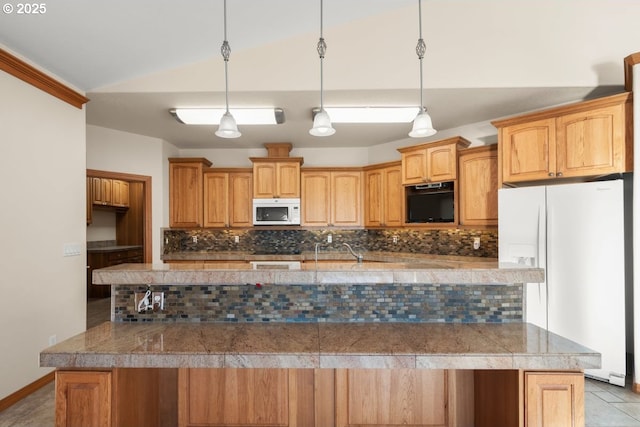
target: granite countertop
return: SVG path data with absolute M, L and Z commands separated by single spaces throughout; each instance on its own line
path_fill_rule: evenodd
M 600 367 L 601 357 L 599 353 L 533 325 L 524 323 L 488 324 L 388 323 L 293 323 L 263 324 L 211 323 L 203 324 L 181 323 L 150 323 L 134 324 L 107 322 L 42 351 L 40 355 L 40 367 L 87 368 L 137 367 L 160 368 L 195 367 L 216 368 L 385 368 L 448 369 L 524 369 L 579 370 Z
M 358 283 L 362 284 L 419 283 L 508 284 L 519 283 L 536 283 L 544 281 L 544 270 L 515 264 L 499 264 L 496 259 L 473 257 L 376 252 L 365 252 L 363 263 L 356 263 L 353 257 L 342 254 L 326 253 L 318 255 L 318 263 L 314 262 L 314 253 L 284 256 L 278 255 L 252 255 L 248 253 L 207 253 L 207 260 L 211 261 L 214 255 L 219 256 L 216 263 L 203 262 L 154 264 L 123 264 L 93 271 L 93 284 L 137 284 L 236 284 L 240 285 L 260 283 L 277 284 L 335 284 Z M 287 262 L 295 265 L 273 265 L 272 262 Z M 242 263 L 222 261 L 248 261 Z

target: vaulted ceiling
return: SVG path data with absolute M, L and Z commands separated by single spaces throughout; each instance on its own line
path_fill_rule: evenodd
M 334 125 L 337 134 L 326 138 L 310 137 L 311 109 L 319 105 L 319 60 L 315 47 L 319 34 L 320 0 L 228 0 L 228 37 L 232 50 L 229 66 L 229 100 L 233 107 L 276 106 L 285 109 L 285 124 L 274 126 L 242 126 L 240 139 L 226 140 L 214 136 L 215 126 L 188 126 L 177 123 L 167 111 L 180 106 L 224 106 L 224 67 L 220 52 L 223 35 L 222 0 L 111 0 L 107 1 L 59 0 L 46 4 L 45 14 L 0 13 L 0 44 L 88 94 L 87 123 L 163 139 L 181 148 L 261 147 L 264 142 L 289 141 L 300 147 L 363 147 L 406 139 L 411 125 Z M 484 133 L 496 133 L 485 124 L 488 120 L 568 102 L 623 91 L 623 57 L 640 50 L 639 1 L 626 0 L 423 0 L 423 36 L 428 46 L 424 64 L 424 100 L 438 130 L 477 124 Z M 324 67 L 325 106 L 417 105 L 419 101 L 419 63 L 414 49 L 418 36 L 418 0 L 324 0 L 324 34 L 328 47 Z

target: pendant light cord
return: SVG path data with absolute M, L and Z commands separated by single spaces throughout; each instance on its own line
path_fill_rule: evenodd
M 418 0 L 419 10 L 419 37 L 418 42 L 416 46 L 416 52 L 418 56 L 420 64 L 420 69 L 419 67 L 420 75 L 420 112 L 424 111 L 423 96 L 423 61 L 424 55 L 426 51 L 426 45 L 423 39 L 422 34 L 422 17 L 421 0 Z
M 228 91 L 229 93 L 228 84 L 228 63 L 230 55 L 231 50 L 227 38 L 227 4 L 226 0 L 224 0 L 224 40 L 221 49 L 221 53 L 223 57 L 224 61 L 225 73 L 225 95 L 226 113 L 229 113 L 229 106 Z
M 325 41 L 323 37 L 323 0 L 320 0 L 320 37 L 317 45 L 317 49 L 320 59 L 320 110 L 323 111 L 323 61 L 326 51 L 326 45 Z

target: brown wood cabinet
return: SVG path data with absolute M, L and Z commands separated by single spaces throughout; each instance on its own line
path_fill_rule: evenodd
M 402 156 L 402 185 L 413 185 L 431 182 L 439 182 L 456 180 L 457 176 L 457 150 L 465 148 L 469 146 L 470 142 L 461 137 L 456 137 L 430 143 L 398 149 Z
M 93 177 L 86 177 L 86 224 L 89 225 L 92 223 L 93 219 Z
M 525 411 L 525 425 L 533 427 L 560 426 L 580 427 L 585 425 L 584 410 L 584 376 L 580 373 L 568 373 L 526 372 L 525 379 L 526 406 Z
M 378 227 L 382 226 L 391 227 L 397 227 L 403 225 L 404 190 L 402 183 L 402 174 L 401 165 L 398 161 L 394 163 L 365 168 L 365 202 L 364 214 L 365 218 L 364 223 L 366 227 Z
M 459 224 L 464 225 L 484 225 L 497 226 L 498 222 L 498 162 L 497 145 L 493 145 L 477 147 L 461 150 L 458 157 L 459 177 Z
M 567 426 L 584 427 L 584 378 L 581 372 L 497 370 L 350 369 L 211 368 L 129 368 L 125 369 L 65 371 L 56 371 L 56 425 L 109 426 L 133 425 L 138 426 L 248 426 L 389 427 L 395 426 L 464 427 L 474 425 L 478 427 Z M 158 343 L 149 342 L 142 345 L 152 346 Z
M 253 158 L 249 159 L 253 162 L 253 198 L 300 198 L 300 167 L 302 163 L 302 158 L 295 158 Z
M 129 208 L 129 183 L 126 181 L 116 179 L 93 177 L 91 177 L 91 190 L 92 204 L 102 206 L 121 208 Z
M 129 184 L 127 181 L 117 180 L 113 179 L 112 182 L 112 205 L 116 207 L 129 207 Z
M 333 169 L 312 168 L 301 171 L 301 208 L 302 212 L 300 224 L 308 226 L 362 226 L 362 170 L 347 168 L 339 170 Z
M 103 371 L 80 372 L 72 371 L 56 371 L 56 386 L 55 397 L 56 401 L 55 420 L 56 426 L 111 427 L 112 393 L 111 371 Z
M 179 370 L 179 426 L 228 426 L 232 425 L 251 426 L 314 426 L 314 369 L 194 369 Z
M 204 227 L 248 227 L 252 225 L 252 185 L 253 179 L 251 169 L 206 169 L 204 173 Z
M 336 427 L 355 427 L 396 426 L 409 425 L 418 427 L 437 426 L 449 426 L 450 411 L 455 411 L 455 402 L 450 402 L 448 394 L 448 374 L 446 370 L 384 369 L 358 369 L 344 370 L 338 369 L 336 373 Z
M 203 224 L 203 205 L 204 201 L 203 184 L 203 169 L 211 166 L 211 162 L 204 158 L 169 158 L 169 223 L 170 227 L 201 227 Z
M 584 177 L 633 171 L 633 151 L 631 120 L 632 93 L 624 93 L 616 95 L 555 108 L 492 122 L 499 129 L 499 159 L 501 176 L 501 182 L 510 183 L 550 179 Z

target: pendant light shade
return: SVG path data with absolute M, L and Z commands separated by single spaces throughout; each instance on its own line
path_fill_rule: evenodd
M 413 122 L 413 127 L 408 136 L 416 138 L 422 137 L 426 137 L 431 136 L 437 133 L 437 132 L 433 127 L 431 118 L 425 109 L 418 113 Z
M 228 111 L 223 114 L 221 118 L 219 127 L 215 134 L 216 135 L 223 138 L 236 138 L 242 136 L 238 129 L 236 122 L 232 114 Z
M 218 129 L 215 133 L 216 136 L 224 138 L 237 138 L 241 136 L 241 134 L 238 129 L 235 119 L 229 111 L 228 91 L 228 63 L 231 51 L 230 46 L 227 40 L 227 5 L 226 0 L 224 0 L 224 40 L 220 50 L 224 60 L 225 72 L 225 98 L 226 110 L 221 119 Z
M 320 137 L 333 135 L 336 131 L 332 127 L 330 118 L 328 114 L 324 109 L 323 104 L 323 61 L 326 51 L 327 46 L 323 37 L 323 0 L 320 0 L 320 37 L 317 46 L 317 50 L 320 60 L 320 111 L 315 115 L 313 123 L 313 128 L 308 131 L 311 135 Z
M 422 37 L 422 23 L 421 0 L 418 0 L 419 12 L 419 38 L 415 49 L 420 63 L 420 110 L 413 122 L 413 127 L 408 136 L 416 138 L 423 137 L 427 137 L 433 135 L 438 132 L 433 127 L 431 118 L 427 112 L 423 102 L 423 60 L 426 49 L 426 45 Z
M 308 132 L 314 136 L 329 136 L 335 134 L 335 129 L 332 127 L 330 118 L 327 112 L 323 109 L 315 115 L 313 123 L 313 128 Z

